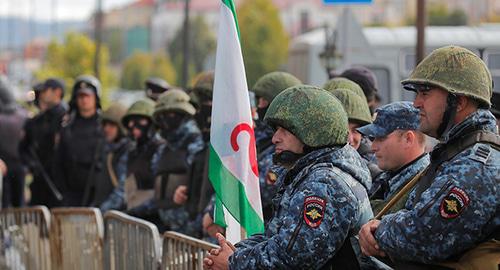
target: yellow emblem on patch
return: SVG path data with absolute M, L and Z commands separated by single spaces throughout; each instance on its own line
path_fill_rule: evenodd
M 456 213 L 458 213 L 457 202 L 453 200 L 445 200 L 446 206 L 448 211 L 452 211 Z
M 322 215 L 318 213 L 319 212 L 315 209 L 312 209 L 312 210 L 306 213 L 306 215 L 310 216 L 312 219 L 316 219 L 320 217 L 322 217 Z

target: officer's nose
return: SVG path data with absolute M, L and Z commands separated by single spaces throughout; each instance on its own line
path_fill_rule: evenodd
M 419 92 L 418 91 L 414 100 L 413 105 L 414 107 L 420 109 L 422 107 L 423 101 L 422 94 Z

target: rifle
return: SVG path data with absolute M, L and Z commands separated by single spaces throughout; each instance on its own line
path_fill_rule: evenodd
M 43 179 L 49 188 L 49 189 L 54 196 L 58 201 L 62 201 L 63 197 L 59 190 L 57 188 L 52 180 L 45 170 L 45 169 L 42 165 L 38 156 L 32 146 L 30 146 L 29 149 L 30 153 L 32 156 L 35 163 L 35 167 L 41 175 Z

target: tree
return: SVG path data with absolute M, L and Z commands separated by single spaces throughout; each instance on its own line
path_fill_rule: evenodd
M 239 18 L 240 37 L 248 84 L 251 88 L 259 77 L 269 72 L 278 70 L 287 60 L 288 46 L 289 39 L 281 22 L 277 8 L 274 6 L 271 0 L 245 0 L 241 5 L 237 13 Z
M 215 53 L 216 45 L 215 35 L 213 33 L 202 16 L 198 16 L 195 18 L 190 20 L 189 41 L 189 62 L 188 66 L 189 72 L 188 78 L 193 78 L 198 73 L 205 69 L 205 62 L 209 56 Z M 175 69 L 178 74 L 182 73 L 183 57 L 183 39 L 184 29 L 180 26 L 171 42 L 168 51 L 172 58 Z
M 463 10 L 457 9 L 450 12 L 444 4 L 434 4 L 429 6 L 427 10 L 428 21 L 428 25 L 435 26 L 454 26 L 467 25 L 467 21 L 468 21 L 466 13 Z M 415 25 L 415 18 L 409 18 L 405 21 L 407 25 Z
M 74 80 L 78 76 L 84 74 L 94 74 L 93 61 L 96 48 L 95 43 L 89 38 L 83 34 L 77 33 L 68 33 L 65 38 L 62 44 L 54 40 L 48 45 L 45 61 L 41 69 L 34 73 L 38 80 L 43 80 L 49 77 L 57 77 L 63 79 L 67 86 L 67 91 L 71 92 Z M 109 87 L 113 84 L 115 80 L 113 75 L 108 67 L 109 63 L 109 51 L 106 46 L 102 46 L 100 54 L 100 63 L 102 91 L 101 99 L 105 106 L 108 101 Z M 64 95 L 69 98 L 71 93 Z
M 144 83 L 147 78 L 153 76 L 162 78 L 171 84 L 175 84 L 177 75 L 168 56 L 164 54 L 152 54 L 139 51 L 136 51 L 129 57 L 124 62 L 120 84 L 122 88 L 139 90 L 144 88 Z

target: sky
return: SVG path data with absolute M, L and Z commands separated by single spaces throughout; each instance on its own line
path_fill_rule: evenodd
M 50 21 L 53 15 L 51 5 L 53 4 L 56 6 L 54 15 L 57 20 L 84 20 L 88 19 L 92 12 L 96 7 L 97 0 L 0 0 L 0 16 L 4 16 L 8 15 L 27 18 L 34 17 L 35 20 Z M 108 10 L 134 1 L 132 0 L 102 0 L 104 10 Z

